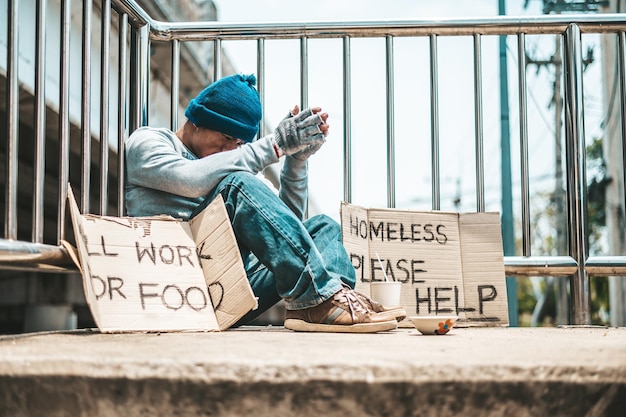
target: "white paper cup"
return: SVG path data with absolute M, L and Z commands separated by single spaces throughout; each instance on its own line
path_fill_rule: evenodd
M 401 282 L 395 281 L 386 281 L 382 282 L 370 282 L 370 295 L 372 299 L 385 306 L 396 306 L 400 305 Z

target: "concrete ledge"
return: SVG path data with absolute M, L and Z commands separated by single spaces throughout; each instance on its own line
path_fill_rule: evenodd
M 626 328 L 455 329 L 446 336 L 422 336 L 412 329 L 401 329 L 384 334 L 362 335 L 294 333 L 279 327 L 248 327 L 219 333 L 109 334 L 87 331 L 7 336 L 0 338 L 0 416 L 247 416 L 446 416 L 450 415 L 523 416 L 622 416 L 626 406 Z

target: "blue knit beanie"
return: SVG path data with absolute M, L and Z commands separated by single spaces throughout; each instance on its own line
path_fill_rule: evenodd
M 252 75 L 235 74 L 221 79 L 211 84 L 201 91 L 196 98 L 192 99 L 186 109 L 185 116 L 196 126 L 220 132 L 251 143 L 259 129 L 259 125 L 262 115 L 261 105 L 259 95 L 255 87 L 256 77 Z

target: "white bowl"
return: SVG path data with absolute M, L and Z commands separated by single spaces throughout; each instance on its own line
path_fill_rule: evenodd
M 424 335 L 442 335 L 448 333 L 452 328 L 458 319 L 458 316 L 412 316 L 408 317 L 412 322 L 418 331 Z

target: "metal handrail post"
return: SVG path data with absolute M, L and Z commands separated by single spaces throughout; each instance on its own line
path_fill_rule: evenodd
M 7 28 L 7 92 L 6 96 L 7 128 L 6 133 L 7 137 L 6 164 L 5 180 L 7 185 L 5 187 L 5 205 L 4 238 L 12 240 L 17 239 L 17 191 L 19 132 L 19 100 L 18 67 L 19 56 L 18 51 L 18 7 L 17 0 L 11 0 L 8 5 Z
M 82 59 L 81 72 L 82 76 L 81 95 L 81 194 L 81 210 L 84 214 L 90 212 L 90 201 L 91 163 L 90 159 L 91 151 L 91 67 L 92 13 L 93 7 L 92 0 L 83 0 L 82 48 Z
M 109 124 L 110 120 L 109 99 L 110 71 L 110 55 L 111 13 L 110 0 L 103 0 L 101 22 L 101 48 L 100 107 L 100 127 L 99 166 L 100 170 L 99 187 L 100 192 L 99 207 L 99 213 L 102 215 L 107 215 L 108 198 L 109 182 L 108 184 L 109 168 Z
M 485 208 L 484 164 L 483 124 L 482 81 L 482 43 L 480 34 L 474 34 L 474 95 L 475 117 L 475 130 L 476 174 L 476 196 L 477 200 L 476 207 L 477 212 L 484 212 Z
M 36 6 L 36 19 L 35 68 L 34 90 L 35 100 L 35 136 L 34 159 L 33 167 L 34 171 L 33 179 L 32 230 L 32 242 L 37 243 L 43 243 L 44 225 L 44 193 L 46 138 L 46 105 L 45 101 L 46 79 L 46 28 L 47 2 L 39 1 Z
M 178 105 L 180 98 L 180 40 L 172 40 L 171 65 L 171 78 L 170 107 L 171 111 L 170 118 L 170 127 L 175 132 L 178 128 Z
M 222 78 L 222 70 L 221 39 L 217 37 L 213 42 L 213 82 L 217 81 Z
M 531 256 L 531 242 L 530 207 L 529 174 L 528 128 L 527 117 L 527 95 L 526 68 L 525 33 L 520 33 L 517 38 L 518 42 L 518 72 L 519 94 L 519 115 L 520 147 L 521 191 L 522 236 L 522 254 L 525 256 Z
M 430 95 L 431 117 L 431 152 L 432 174 L 432 210 L 440 210 L 441 193 L 440 184 L 440 163 L 439 140 L 439 107 L 438 90 L 439 86 L 438 77 L 438 59 L 437 36 L 433 34 L 430 37 Z
M 121 14 L 119 17 L 119 33 L 118 46 L 119 50 L 118 81 L 118 112 L 117 116 L 118 122 L 118 129 L 117 134 L 118 138 L 117 171 L 118 192 L 117 203 L 117 215 L 120 216 L 124 215 L 125 182 L 125 178 L 124 174 L 125 170 L 125 142 L 127 135 L 127 89 L 128 85 L 127 81 L 128 33 L 128 14 Z M 175 109 L 172 109 L 172 114 L 176 114 Z
M 259 93 L 261 104 L 261 108 L 265 110 L 265 42 L 262 38 L 257 41 L 257 86 Z M 265 118 L 261 117 L 260 126 L 258 137 L 262 137 L 265 136 L 267 130 L 266 125 Z
M 395 100 L 394 81 L 393 37 L 388 35 L 386 38 L 386 94 L 387 100 L 386 104 L 387 114 L 386 116 L 387 126 L 387 207 L 392 208 L 396 208 L 395 179 L 395 133 L 394 104 Z
M 66 202 L 69 178 L 69 149 L 70 133 L 69 110 L 69 90 L 70 55 L 69 51 L 70 45 L 70 23 L 71 4 L 70 0 L 61 0 L 61 55 L 59 73 L 60 73 L 59 98 L 59 157 L 60 161 L 59 174 L 59 191 L 58 195 L 59 209 L 57 217 L 57 244 L 60 244 L 61 240 L 65 239 L 65 220 Z
M 343 145 L 344 157 L 343 167 L 344 179 L 344 201 L 348 202 L 352 202 L 352 173 L 351 154 L 352 150 L 351 135 L 351 94 L 351 38 L 347 36 L 343 38 L 343 95 L 344 125 L 344 141 Z
M 569 239 L 569 254 L 577 263 L 577 270 L 571 277 L 570 285 L 571 299 L 571 323 L 577 325 L 591 324 L 590 305 L 590 295 L 589 276 L 585 269 L 585 263 L 588 256 L 586 200 L 585 151 L 585 140 L 583 118 L 583 81 L 581 35 L 580 28 L 575 24 L 570 24 L 564 34 L 564 68 L 565 86 L 564 90 L 566 155 Z
M 131 31 L 131 51 L 130 70 L 132 83 L 132 87 L 130 91 L 130 113 L 131 119 L 129 124 L 131 133 L 139 127 L 148 125 L 148 104 L 149 70 L 149 55 L 150 45 L 149 34 L 150 28 L 146 25 Z

